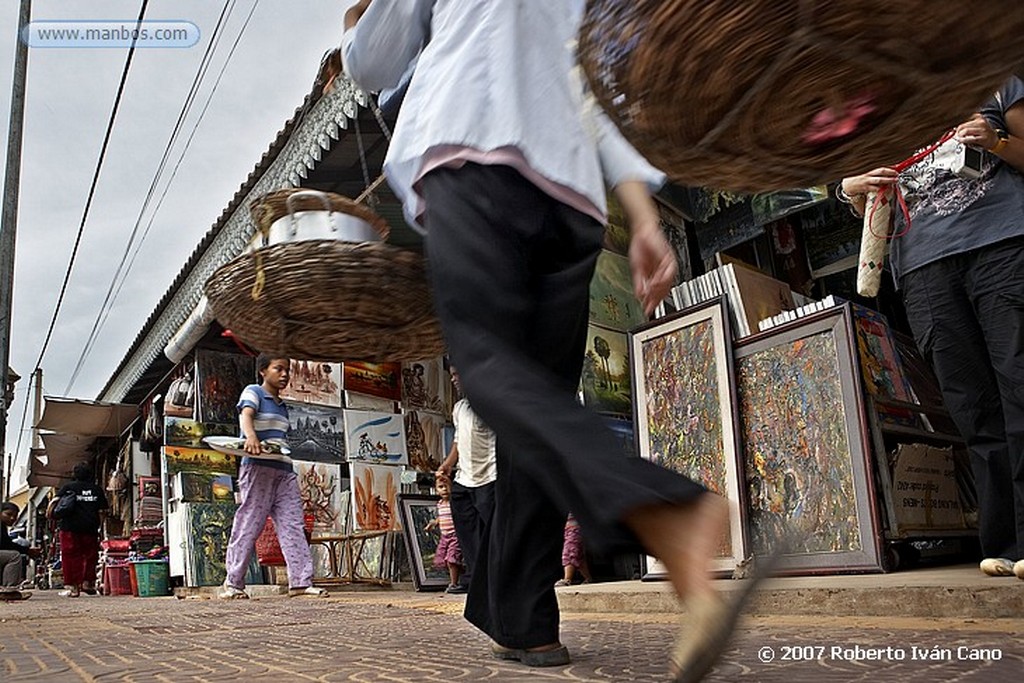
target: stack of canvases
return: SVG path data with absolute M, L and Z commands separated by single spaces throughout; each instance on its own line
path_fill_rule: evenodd
M 179 377 L 167 391 L 164 407 L 165 417 L 163 436 L 162 468 L 170 489 L 168 502 L 167 541 L 170 548 L 171 575 L 184 577 L 185 586 L 208 586 L 221 584 L 225 577 L 224 557 L 237 505 L 234 498 L 234 483 L 238 466 L 236 458 L 208 448 L 202 439 L 207 436 L 235 436 L 239 433 L 235 406 L 243 388 L 256 379 L 255 360 L 246 355 L 202 350 L 197 350 L 194 365 L 185 363 Z M 260 583 L 254 562 L 247 583 Z
M 343 481 L 344 443 L 342 413 L 342 384 L 340 364 L 298 359 L 290 359 L 289 384 L 281 393 L 289 409 L 290 428 L 286 436 L 303 503 L 307 529 L 311 529 L 313 542 L 311 546 L 314 562 L 314 578 L 318 580 L 336 578 L 336 571 L 326 546 L 316 543 L 318 538 L 341 536 L 348 531 L 348 516 Z
M 445 434 L 453 399 L 450 377 L 441 357 L 406 363 L 345 363 L 343 372 L 346 408 L 344 412 L 346 456 L 351 469 L 352 485 L 352 529 L 357 532 L 392 531 L 400 528 L 397 499 L 404 473 L 405 481 L 414 481 L 416 473 L 434 473 L 446 455 Z M 362 571 L 373 573 L 378 559 L 372 556 L 368 567 L 362 567 Z M 383 539 L 374 539 L 373 544 L 383 544 Z

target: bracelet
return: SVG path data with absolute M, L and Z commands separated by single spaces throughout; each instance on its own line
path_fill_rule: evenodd
M 855 198 L 859 198 L 864 197 L 863 193 L 851 196 L 846 193 L 842 186 L 841 181 L 836 187 L 836 197 L 843 203 L 852 205 Z

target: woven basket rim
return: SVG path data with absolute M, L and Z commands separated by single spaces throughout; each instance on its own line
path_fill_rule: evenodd
M 364 205 L 360 204 L 349 198 L 335 193 L 307 188 L 286 188 L 269 192 L 254 200 L 250 205 L 250 213 L 259 230 L 268 235 L 272 224 L 281 218 L 289 215 L 288 199 L 294 195 L 300 193 L 316 193 L 323 196 L 332 211 L 352 215 L 367 222 L 380 236 L 382 240 L 388 240 L 390 228 L 384 218 Z M 323 211 L 325 207 L 322 201 L 308 197 L 295 199 L 294 211 Z

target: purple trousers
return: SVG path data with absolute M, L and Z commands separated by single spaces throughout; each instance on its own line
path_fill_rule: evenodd
M 287 567 L 290 588 L 312 586 L 313 566 L 309 546 L 304 533 L 304 514 L 295 472 L 245 462 L 240 466 L 239 485 L 242 501 L 235 515 L 226 555 L 227 584 L 240 589 L 245 588 L 245 575 L 256 540 L 264 528 L 268 515 L 272 518 Z

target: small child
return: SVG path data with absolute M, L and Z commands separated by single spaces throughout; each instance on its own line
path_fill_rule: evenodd
M 428 530 L 438 527 L 441 533 L 434 559 L 434 566 L 440 568 L 447 567 L 449 574 L 449 584 L 445 592 L 452 594 L 466 593 L 468 589 L 459 582 L 463 566 L 463 560 L 460 546 L 456 534 L 450 503 L 451 482 L 447 477 L 438 477 L 436 487 L 440 499 L 437 505 L 437 518 L 428 523 L 424 530 Z
M 583 578 L 583 583 L 589 583 L 591 579 L 582 540 L 581 532 L 578 522 L 573 515 L 569 512 L 564 530 L 564 537 L 562 555 L 562 563 L 564 570 L 564 578 L 556 582 L 555 586 L 571 586 L 574 580 L 577 568 Z

